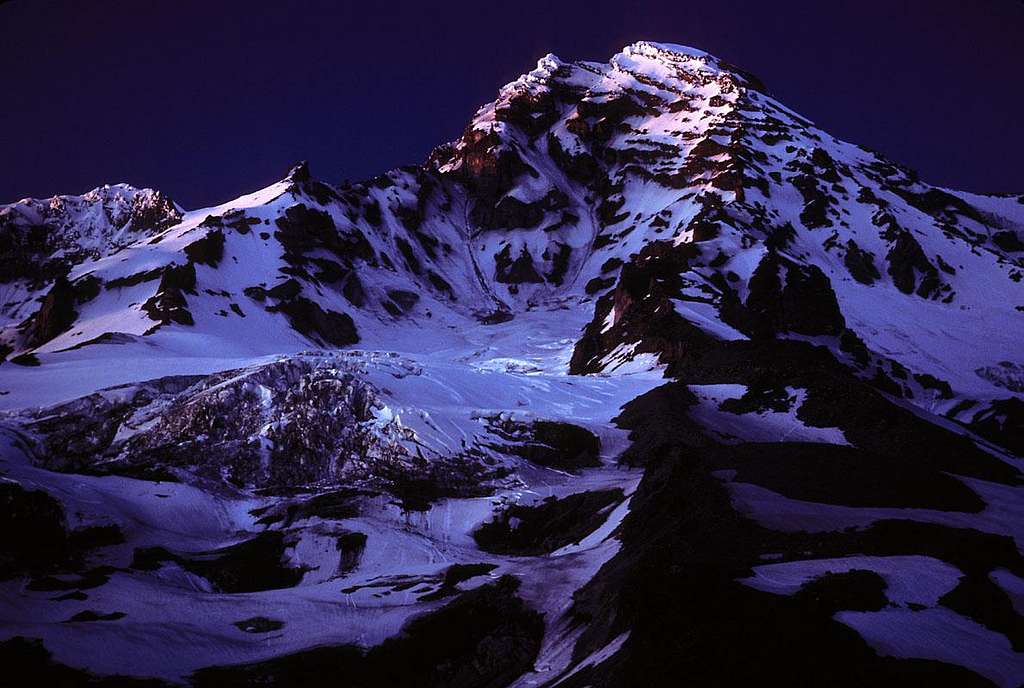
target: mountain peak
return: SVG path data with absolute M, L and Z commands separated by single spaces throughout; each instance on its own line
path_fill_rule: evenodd
M 57 195 L 41 199 L 29 198 L 10 204 L 0 206 L 0 246 L 11 247 L 13 260 L 0 271 L 0 283 L 15 278 L 47 281 L 66 271 L 67 267 L 86 258 L 95 259 L 119 250 L 136 241 L 157 233 L 179 222 L 186 211 L 162 192 L 148 188 L 138 188 L 126 183 L 100 185 L 81 195 Z
M 612 58 L 613 61 L 620 56 L 649 59 L 669 64 L 690 63 L 694 62 L 713 66 L 718 63 L 718 58 L 702 50 L 679 44 L 641 40 L 626 46 Z
M 854 680 L 899 676 L 909 683 L 963 684 L 966 674 L 936 674 L 938 662 L 885 664 L 885 657 L 947 658 L 1007 685 L 1020 685 L 1024 654 L 1008 652 L 1019 624 L 1011 609 L 1021 567 L 1024 435 L 1024 203 L 932 187 L 877 154 L 838 140 L 753 87 L 752 78 L 700 50 L 642 40 L 600 63 L 546 57 L 477 112 L 459 140 L 437 147 L 427 161 L 339 187 L 313 179 L 305 162 L 292 166 L 284 180 L 221 205 L 183 214 L 158 192 L 119 185 L 0 209 L 0 364 L 0 497 L 14 516 L 0 537 L 41 521 L 48 539 L 20 545 L 41 559 L 0 556 L 4 629 L 42 639 L 60 660 L 101 670 L 215 684 L 285 683 L 329 662 L 447 668 L 399 684 L 518 685 L 559 682 L 610 688 L 643 676 L 695 676 L 695 682 L 740 685 L 806 668 L 797 683 L 822 684 L 847 660 Z M 432 653 L 433 628 L 482 653 Z M 351 649 L 381 642 L 414 615 L 408 633 L 362 654 Z M 25 655 L 36 672 L 46 656 L 7 645 L 7 658 Z M 285 628 L 286 643 L 238 635 Z M 36 593 L 81 587 L 95 578 L 87 597 Z M 355 683 L 381 686 L 394 677 L 355 673 Z M 509 616 L 540 604 L 521 632 Z M 756 619 L 778 617 L 766 644 Z M 183 652 L 152 652 L 170 637 Z M 140 589 L 162 604 L 136 604 Z
M 758 77 L 703 50 L 679 44 L 648 41 L 639 41 L 627 46 L 610 60 L 611 65 L 634 70 L 640 69 L 645 75 L 655 78 L 678 78 L 683 73 L 718 78 L 723 77 L 737 81 L 742 86 L 766 93 L 767 89 Z M 653 65 L 659 65 L 668 71 L 650 70 Z M 643 65 L 647 66 L 648 70 L 643 70 Z

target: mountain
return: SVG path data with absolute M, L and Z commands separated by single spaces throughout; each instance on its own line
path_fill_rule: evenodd
M 5 659 L 23 671 L 86 683 L 124 675 L 200 685 L 320 685 L 340 670 L 356 685 L 585 686 L 746 683 L 784 677 L 796 683 L 1018 685 L 1024 680 L 1021 460 L 1024 456 L 1024 196 L 973 194 L 935 187 L 882 155 L 836 139 L 773 98 L 758 78 L 696 49 L 640 41 L 601 64 L 546 57 L 475 113 L 459 140 L 437 147 L 426 161 L 356 184 L 330 184 L 299 163 L 275 185 L 215 207 L 186 212 L 160 192 L 116 184 L 77 196 L 22 201 L 0 208 L 0 333 L 5 535 L 13 544 L 0 561 Z

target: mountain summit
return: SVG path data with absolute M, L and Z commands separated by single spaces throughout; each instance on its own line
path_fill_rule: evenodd
M 1024 455 L 1024 195 L 977 195 L 936 187 L 878 153 L 838 140 L 774 99 L 757 78 L 700 50 L 638 41 L 603 63 L 545 57 L 476 112 L 458 140 L 438 146 L 425 161 L 355 184 L 331 184 L 298 163 L 279 183 L 215 207 L 185 211 L 159 192 L 121 185 L 0 207 L 0 406 L 12 555 L 0 560 L 7 655 L 35 671 L 141 676 L 206 685 L 298 684 L 330 665 L 365 685 L 594 686 L 745 683 L 785 676 L 799 683 L 884 684 L 923 681 L 1017 685 L 1024 679 L 1021 459 Z

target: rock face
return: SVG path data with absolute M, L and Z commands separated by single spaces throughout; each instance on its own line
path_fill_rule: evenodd
M 879 154 L 836 139 L 775 100 L 757 79 L 701 50 L 639 41 L 600 64 L 545 57 L 475 113 L 459 139 L 435 148 L 427 160 L 358 183 L 328 184 L 299 163 L 280 182 L 214 208 L 186 213 L 158 192 L 119 185 L 0 209 L 0 436 L 2 528 L 11 546 L 0 557 L 0 649 L 6 665 L 59 683 L 113 685 L 122 673 L 177 685 L 311 685 L 337 674 L 353 685 L 588 686 L 792 683 L 804 685 L 1024 684 L 1022 481 L 1024 442 L 1024 197 L 970 194 L 934 187 Z
M 504 686 L 530 668 L 539 651 L 543 625 L 540 615 L 528 608 L 516 594 L 517 583 L 513 577 L 503 577 L 496 582 L 464 594 L 434 614 L 416 619 L 407 625 L 400 636 L 364 653 L 357 647 L 344 647 L 315 649 L 255 664 L 204 670 L 194 677 L 196 686 L 289 685 L 307 685 L 321 680 L 326 667 L 342 672 L 355 686 L 370 686 L 381 680 L 392 686 Z
M 949 561 L 954 568 L 940 589 L 958 590 L 959 571 L 992 570 L 1003 560 L 1018 568 L 1022 559 L 1011 539 L 900 518 L 876 522 L 866 528 L 805 530 L 795 523 L 767 525 L 764 516 L 772 507 L 743 499 L 742 482 L 773 486 L 760 497 L 781 492 L 809 504 L 836 503 L 840 491 L 833 487 L 813 496 L 801 490 L 835 479 L 839 483 L 850 481 L 843 471 L 829 478 L 817 470 L 812 477 L 798 470 L 782 481 L 778 469 L 788 464 L 794 449 L 768 445 L 720 444 L 691 422 L 679 423 L 679 407 L 698 403 L 695 395 L 677 381 L 631 403 L 620 420 L 634 431 L 633 459 L 650 462 L 623 526 L 623 548 L 574 599 L 575 616 L 591 623 L 575 650 L 584 656 L 608 644 L 624 625 L 632 630 L 612 660 L 580 670 L 565 682 L 569 685 L 619 686 L 640 679 L 660 686 L 662 676 L 687 674 L 699 682 L 747 683 L 765 675 L 791 675 L 810 682 L 842 665 L 850 674 L 834 677 L 836 685 L 856 685 L 867 676 L 889 686 L 919 679 L 982 686 L 985 680 L 957 665 L 870 652 L 861 637 L 833 619 L 837 613 L 866 638 L 877 637 L 853 619 L 880 618 L 856 613 L 904 604 L 924 612 L 922 604 L 893 601 L 899 596 L 874 572 L 896 552 L 913 552 L 926 561 Z M 994 591 L 992 606 L 1005 614 L 1009 599 L 1003 591 Z M 735 467 L 748 462 L 761 476 L 734 474 Z M 865 492 L 893 505 L 898 495 L 880 496 L 865 484 Z M 779 585 L 782 572 L 801 572 Z M 973 619 L 982 615 L 983 602 L 970 613 Z M 758 619 L 773 618 L 769 631 Z M 938 603 L 944 607 L 952 602 L 953 594 Z M 757 657 L 756 667 L 744 660 Z M 829 452 L 829 465 L 838 452 Z
M 316 342 L 327 346 L 342 347 L 359 342 L 359 337 L 356 328 L 350 316 L 346 314 L 324 309 L 318 304 L 303 298 L 292 298 L 277 304 L 276 309 L 286 315 L 291 326 L 296 330 Z
M 27 331 L 26 342 L 31 347 L 36 347 L 49 341 L 71 327 L 77 316 L 75 309 L 75 291 L 66 278 L 62 277 L 56 280 L 44 300 L 39 310 L 33 317 Z
M 0 530 L 4 534 L 5 547 L 0 559 L 0 579 L 7 579 L 25 571 L 45 570 L 63 562 L 68 556 L 68 538 L 64 513 L 60 503 L 44 492 L 26 490 L 16 483 L 3 481 L 0 485 L 0 504 L 3 508 L 0 517 Z
M 577 543 L 601 525 L 609 508 L 622 500 L 623 496 L 620 490 L 588 492 L 571 495 L 562 499 L 549 499 L 537 506 L 514 506 L 502 512 L 496 519 L 481 526 L 474 534 L 475 541 L 483 550 L 502 554 L 527 555 L 549 554 L 565 546 Z
M 772 337 L 777 333 L 793 332 L 797 334 L 835 336 L 840 334 L 846 326 L 829 280 L 817 266 L 802 266 L 780 258 L 770 251 L 762 260 L 752 275 L 748 284 L 749 292 L 745 305 L 749 322 L 744 324 L 752 335 Z
M 159 324 L 150 330 L 172 322 L 184 325 L 194 325 L 194 320 L 188 309 L 188 302 L 185 296 L 185 292 L 195 293 L 196 279 L 194 264 L 190 262 L 180 266 L 172 264 L 163 269 L 156 294 L 142 305 L 142 309 L 150 318 Z

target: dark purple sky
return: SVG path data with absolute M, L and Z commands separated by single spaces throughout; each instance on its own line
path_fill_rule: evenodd
M 682 43 L 704 49 L 759 75 L 777 97 L 836 136 L 871 147 L 919 170 L 927 181 L 978 191 L 1024 191 L 1024 1 L 976 0 L 745 2 L 718 0 L 655 2 L 459 2 L 193 1 L 13 0 L 0 6 L 0 202 L 59 193 L 81 193 L 101 183 L 122 181 L 162 189 L 188 208 L 218 203 L 277 180 L 293 160 L 308 159 L 315 175 L 331 181 L 366 178 L 396 165 L 421 162 L 433 146 L 458 136 L 476 108 L 548 51 L 567 59 L 605 60 L 625 44 L 642 39 Z

